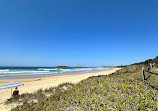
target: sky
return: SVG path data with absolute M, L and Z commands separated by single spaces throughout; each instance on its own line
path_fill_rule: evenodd
M 56 66 L 60 65 L 75 66 L 108 66 L 125 65 L 144 61 L 148 59 L 153 58 L 158 55 L 158 1 L 156 0 L 1 0 L 0 3 L 0 66 Z

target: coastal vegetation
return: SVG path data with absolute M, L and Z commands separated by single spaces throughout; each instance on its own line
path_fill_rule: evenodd
M 156 57 L 156 58 L 152 60 L 148 60 L 144 62 L 138 63 L 123 67 L 123 69 L 119 70 L 112 74 L 107 76 L 99 75 L 101 76 L 94 76 L 89 78 L 85 80 L 83 80 L 76 84 L 66 83 L 60 84 L 59 86 L 44 90 L 40 90 L 33 94 L 24 94 L 15 99 L 9 102 L 22 102 L 23 104 L 16 107 L 16 108 L 12 109 L 12 111 L 85 111 L 90 110 L 97 111 L 106 110 L 113 111 L 117 110 L 118 111 L 127 110 L 131 111 L 142 110 L 142 111 L 146 110 L 151 111 L 151 110 L 155 111 L 158 110 L 158 90 L 154 89 L 153 88 L 142 81 L 141 68 L 143 67 L 147 67 L 149 62 L 156 61 L 158 57 Z M 149 81 L 153 84 L 158 86 L 158 76 L 153 76 L 149 77 Z M 158 71 L 157 69 L 154 71 Z

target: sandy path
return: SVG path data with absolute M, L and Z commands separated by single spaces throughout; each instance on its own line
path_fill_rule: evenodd
M 20 94 L 28 92 L 28 93 L 32 93 L 38 90 L 39 89 L 45 89 L 51 87 L 56 86 L 62 83 L 69 82 L 74 83 L 78 83 L 78 82 L 91 76 L 103 75 L 107 75 L 112 73 L 115 72 L 115 71 L 121 69 L 119 68 L 113 68 L 112 70 L 102 71 L 90 73 L 77 74 L 71 75 L 61 75 L 57 76 L 43 77 L 25 78 L 15 79 L 6 79 L 0 80 L 0 85 L 1 85 L 8 82 L 12 81 L 16 81 L 24 83 L 24 86 L 22 86 L 18 87 L 18 88 L 20 92 Z M 7 111 L 16 106 L 14 104 L 8 105 L 4 105 L 4 101 L 9 98 L 10 98 L 11 94 L 11 89 L 6 89 L 4 90 L 0 90 L 0 111 Z M 40 78 L 40 80 L 38 79 Z

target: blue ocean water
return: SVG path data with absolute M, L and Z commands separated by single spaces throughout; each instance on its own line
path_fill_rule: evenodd
M 110 70 L 111 68 L 96 67 L 92 68 L 88 68 L 84 67 L 80 68 L 72 67 L 0 67 L 0 79 L 18 78 L 27 78 L 32 77 L 49 76 L 61 75 L 72 74 L 84 73 L 93 72 L 106 70 Z

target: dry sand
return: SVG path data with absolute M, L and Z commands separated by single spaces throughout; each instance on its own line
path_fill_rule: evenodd
M 60 85 L 58 84 L 69 82 L 74 83 L 78 83 L 78 82 L 91 76 L 103 75 L 107 75 L 112 73 L 115 72 L 115 71 L 121 69 L 119 68 L 112 68 L 114 69 L 103 71 L 88 73 L 86 73 L 70 75 L 62 75 L 56 76 L 42 77 L 26 78 L 10 79 L 6 79 L 0 80 L 0 85 L 1 85 L 8 82 L 15 81 L 21 82 L 24 83 L 24 86 L 22 86 L 18 87 L 18 88 L 20 92 L 20 94 L 28 92 L 28 93 L 32 93 L 40 89 L 44 89 L 55 86 Z M 11 111 L 9 110 L 17 105 L 15 104 L 6 105 L 5 106 L 4 101 L 7 99 L 11 97 L 11 89 L 6 89 L 4 90 L 0 90 L 0 111 Z

